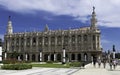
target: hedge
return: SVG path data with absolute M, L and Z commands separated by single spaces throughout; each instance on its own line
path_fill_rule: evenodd
M 32 65 L 28 64 L 21 63 L 23 64 L 18 63 L 16 64 L 5 64 L 1 66 L 1 69 L 10 70 L 18 70 L 31 69 L 32 67 Z
M 81 63 L 79 62 L 71 62 L 69 65 L 72 67 L 80 67 L 81 65 Z

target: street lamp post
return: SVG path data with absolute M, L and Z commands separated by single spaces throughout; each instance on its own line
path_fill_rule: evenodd
M 26 51 L 25 54 L 25 60 L 28 61 L 28 55 Z
M 115 51 L 115 45 L 113 45 L 113 59 L 115 59 L 115 53 L 116 49 Z
M 6 50 L 4 54 L 5 60 L 7 59 L 7 52 Z
M 39 52 L 40 50 L 40 57 L 39 61 L 42 62 L 42 50 L 40 48 Z
M 61 63 L 65 64 L 66 60 L 65 61 L 65 56 L 66 52 L 64 47 L 63 50 L 63 62 Z
M 54 49 L 54 61 L 56 61 L 56 54 Z

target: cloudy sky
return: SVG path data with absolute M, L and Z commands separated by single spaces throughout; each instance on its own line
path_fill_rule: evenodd
M 116 45 L 116 50 L 119 51 L 120 51 L 120 33 L 119 35 L 120 29 L 120 18 L 119 20 L 120 14 L 120 0 L 0 0 L 0 36 L 2 39 L 5 33 L 6 33 L 6 29 L 8 18 L 9 14 L 10 15 L 12 20 L 14 32 L 18 32 L 31 31 L 35 30 L 38 31 L 42 31 L 47 23 L 47 25 L 48 25 L 51 30 L 64 29 L 75 28 L 79 28 L 85 26 L 89 26 L 90 24 L 90 20 L 92 11 L 92 7 L 95 6 L 96 9 L 95 9 L 97 16 L 98 22 L 98 26 L 101 30 L 101 43 L 104 50 L 108 50 L 112 49 L 112 44 Z

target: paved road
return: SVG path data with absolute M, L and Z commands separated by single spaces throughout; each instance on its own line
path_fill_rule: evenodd
M 99 69 L 98 65 L 95 67 L 94 68 L 92 64 L 89 64 L 85 66 L 85 69 L 75 68 L 35 68 L 27 70 L 17 70 L 19 71 L 15 70 L 0 70 L 0 75 L 120 75 L 120 66 L 117 66 L 115 70 L 113 68 L 112 72 L 109 67 L 109 64 L 107 64 L 105 69 L 103 68 L 103 64 Z
M 0 75 L 70 75 L 74 73 L 80 69 L 75 69 L 71 68 L 67 69 L 69 68 L 32 68 L 34 69 L 24 70 L 19 71 L 7 70 L 0 70 Z
M 92 64 L 89 64 L 85 66 L 85 69 L 82 69 L 78 71 L 71 75 L 120 75 L 120 66 L 117 66 L 116 69 L 114 69 L 110 70 L 110 68 L 109 64 L 106 64 L 106 68 L 104 69 L 102 64 L 100 68 L 99 68 L 97 64 L 95 68 Z

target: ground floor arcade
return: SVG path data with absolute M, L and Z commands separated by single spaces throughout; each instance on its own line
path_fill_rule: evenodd
M 57 61 L 62 62 L 64 58 L 65 63 L 66 62 L 71 61 L 91 61 L 94 59 L 92 58 L 97 58 L 101 57 L 102 52 L 100 51 L 93 51 L 91 52 L 64 52 L 66 53 L 60 52 L 55 52 L 57 53 L 53 52 L 39 52 L 33 53 L 35 52 L 23 53 L 19 53 L 15 54 L 11 53 L 4 53 L 3 56 L 4 54 L 4 59 L 7 59 L 15 57 L 16 59 L 20 60 L 31 61 L 35 62 L 39 62 L 42 61 L 40 62 L 53 61 Z

